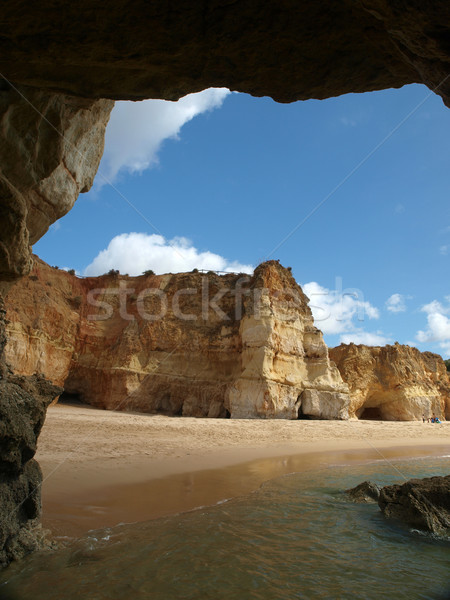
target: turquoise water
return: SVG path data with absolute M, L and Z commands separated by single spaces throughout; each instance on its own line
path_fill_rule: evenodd
M 216 506 L 162 519 L 93 532 L 64 549 L 51 553 L 39 553 L 4 571 L 0 577 L 0 598 L 46 600 L 208 599 L 271 600 L 304 599 L 419 599 L 442 600 L 450 598 L 450 540 L 436 538 L 398 527 L 385 521 L 376 504 L 354 504 L 342 491 L 367 479 L 380 484 L 399 482 L 402 478 L 392 466 L 383 461 L 362 466 L 337 467 L 286 476 L 268 482 L 252 494 Z M 407 478 L 449 474 L 450 457 L 434 457 L 407 461 L 391 461 Z

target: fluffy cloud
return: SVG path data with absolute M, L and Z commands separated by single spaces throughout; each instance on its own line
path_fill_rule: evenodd
M 423 306 L 421 309 L 427 316 L 427 330 L 418 330 L 416 338 L 420 343 L 430 343 L 437 342 L 446 355 L 450 356 L 450 318 L 446 315 L 450 315 L 450 297 L 447 295 L 446 300 L 449 304 L 446 306 L 435 300 Z
M 152 269 L 157 274 L 172 272 L 186 272 L 195 268 L 211 270 L 252 273 L 254 267 L 230 260 L 208 251 L 200 251 L 194 247 L 190 241 L 182 237 L 166 240 L 162 235 L 139 233 L 124 233 L 113 238 L 106 249 L 102 250 L 86 268 L 84 274 L 90 276 L 100 275 L 112 269 L 117 269 L 122 273 L 127 273 L 131 275 L 139 275 L 146 270 Z
M 105 137 L 105 149 L 97 177 L 96 182 L 97 187 L 114 180 L 120 171 L 126 171 L 132 173 L 139 173 L 158 162 L 157 154 L 164 140 L 171 138 L 177 138 L 182 126 L 201 113 L 212 110 L 221 106 L 225 98 L 230 92 L 226 88 L 219 89 L 211 88 L 198 93 L 188 95 L 176 102 L 172 102 L 160 100 L 149 100 L 138 102 L 117 102 L 111 114 Z
M 384 335 L 381 331 L 374 332 L 366 332 L 362 330 L 356 330 L 352 332 L 341 336 L 340 343 L 350 344 L 348 343 L 363 344 L 370 346 L 382 346 L 387 344 L 392 341 L 392 340 Z
M 406 312 L 406 299 L 410 298 L 409 296 L 405 296 L 398 293 L 395 293 L 389 297 L 385 304 L 388 311 L 393 313 Z
M 368 302 L 364 301 L 362 293 L 357 290 L 346 290 L 342 291 L 330 290 L 321 286 L 315 282 L 309 282 L 302 286 L 305 293 L 310 299 L 310 306 L 317 326 L 321 329 L 324 334 L 341 334 L 353 332 L 362 332 L 355 326 L 355 318 L 360 322 L 364 321 L 366 317 L 370 319 L 379 319 L 379 310 L 373 306 Z

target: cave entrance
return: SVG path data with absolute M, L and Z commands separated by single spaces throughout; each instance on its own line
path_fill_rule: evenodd
M 312 417 L 309 415 L 304 413 L 303 411 L 301 402 L 300 402 L 297 415 L 297 419 L 300 420 L 310 420 Z
M 58 400 L 58 404 L 70 405 L 79 406 L 83 405 L 84 406 L 88 406 L 83 400 L 79 393 L 71 393 L 64 391 L 60 396 Z
M 361 420 L 377 420 L 382 421 L 384 420 L 381 412 L 380 407 L 367 407 L 363 409 L 363 411 L 359 416 L 360 421 Z

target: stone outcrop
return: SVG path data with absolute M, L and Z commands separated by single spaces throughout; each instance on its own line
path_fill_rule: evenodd
M 368 503 L 377 502 L 379 498 L 380 494 L 380 488 L 375 484 L 369 481 L 365 481 L 353 488 L 346 490 L 346 494 L 355 502 L 362 503 Z
M 381 347 L 370 347 L 362 345 L 344 344 L 329 350 L 330 359 L 334 361 L 344 380 L 349 386 L 351 399 L 349 411 L 351 417 L 387 420 L 421 420 L 435 415 L 441 419 L 450 418 L 450 380 L 444 361 L 439 355 L 428 352 L 421 352 L 416 348 L 398 344 Z
M 114 102 L 107 100 L 87 100 L 60 94 L 50 94 L 21 86 L 18 90 L 2 85 L 0 89 L 0 122 L 1 128 L 0 163 L 0 281 L 11 280 L 29 272 L 32 264 L 31 247 L 48 229 L 50 225 L 69 211 L 80 193 L 88 191 L 91 186 L 103 152 L 104 132 Z
M 308 2 L 269 0 L 257 3 L 246 0 L 191 1 L 178 3 L 114 0 L 106 5 L 94 4 L 85 0 L 73 4 L 44 0 L 35 5 L 27 4 L 26 10 L 14 0 L 3 0 L 1 11 L 0 72 L 15 82 L 92 98 L 136 99 L 151 98 L 175 99 L 188 93 L 214 86 L 222 86 L 259 96 L 266 95 L 283 102 L 312 98 L 324 98 L 345 93 L 396 87 L 415 82 L 424 83 L 441 94 L 448 104 L 449 80 L 444 81 L 450 70 L 449 48 L 450 8 L 446 0 L 435 0 L 431 3 L 384 0 L 335 0 Z
M 450 475 L 443 477 L 434 477 L 422 479 L 413 479 L 401 485 L 384 486 L 381 490 L 378 503 L 383 513 L 387 518 L 399 521 L 413 528 L 426 531 L 440 535 L 448 535 L 450 531 Z
M 260 265 L 252 277 L 241 274 L 188 273 L 131 277 L 111 273 L 100 277 L 80 278 L 47 265 L 36 258 L 34 270 L 14 286 L 7 297 L 8 339 L 6 358 L 16 373 L 27 375 L 39 372 L 70 394 L 77 394 L 85 402 L 101 408 L 196 416 L 250 418 L 254 417 L 289 418 L 305 417 L 343 419 L 348 417 L 348 393 L 337 369 L 330 364 L 321 332 L 315 327 L 307 299 L 289 272 L 273 260 Z
M 41 534 L 38 529 L 39 519 L 41 510 L 40 489 L 42 478 L 40 467 L 33 457 L 35 453 L 37 439 L 44 421 L 47 405 L 61 393 L 61 389 L 54 386 L 39 376 L 27 377 L 12 375 L 5 366 L 2 356 L 4 341 L 4 311 L 0 306 L 0 478 L 0 566 L 5 566 L 10 562 L 37 548 Z

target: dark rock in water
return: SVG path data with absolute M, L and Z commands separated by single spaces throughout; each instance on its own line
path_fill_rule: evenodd
M 346 492 L 350 497 L 350 498 L 356 502 L 365 503 L 374 502 L 378 501 L 380 493 L 380 487 L 370 481 L 366 481 L 353 488 L 346 490 Z
M 389 518 L 396 519 L 412 527 L 438 534 L 450 534 L 450 475 L 443 477 L 434 477 L 422 479 L 413 479 L 401 485 L 384 486 L 381 490 L 378 503 L 384 515 Z

